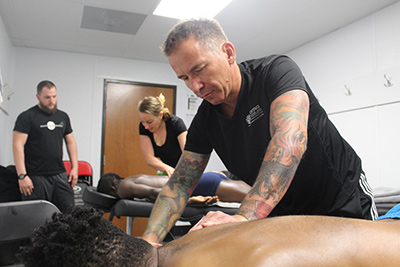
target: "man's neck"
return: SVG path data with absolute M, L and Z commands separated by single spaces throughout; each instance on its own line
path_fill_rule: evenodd
M 153 267 L 157 267 L 161 266 L 159 260 L 159 249 L 153 247 L 152 250 L 151 255 L 152 253 L 151 257 L 151 261 L 150 262 L 146 262 L 148 265 L 145 266 Z
M 156 266 L 159 267 L 159 249 L 156 249 L 156 255 L 157 253 L 156 260 Z
M 225 101 L 220 106 L 220 111 L 224 116 L 228 118 L 232 118 L 233 115 L 236 107 L 240 92 L 242 79 L 239 66 L 236 62 L 232 67 L 234 68 L 231 81 L 232 81 L 231 88 L 231 90 Z
M 157 259 L 156 264 L 158 264 L 154 266 L 160 267 L 165 266 L 166 262 L 167 263 L 171 256 L 169 245 L 169 243 L 167 243 L 162 246 L 156 249 L 156 255 L 157 256 L 153 257 Z

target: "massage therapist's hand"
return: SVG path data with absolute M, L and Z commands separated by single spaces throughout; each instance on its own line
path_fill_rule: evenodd
M 156 240 L 157 240 L 154 235 L 150 234 L 151 235 L 143 236 L 142 239 L 144 240 L 154 247 L 154 248 L 158 248 L 163 246 L 162 244 L 157 242 Z
M 147 242 L 155 248 L 159 248 L 163 246 L 162 244 L 153 242 Z
M 172 173 L 173 175 L 174 169 L 175 168 L 169 167 L 167 168 L 166 168 L 165 172 L 167 173 L 168 177 L 171 177 Z
M 20 178 L 18 181 L 19 185 L 20 193 L 26 196 L 30 196 L 34 187 L 33 186 L 32 180 L 28 177 L 30 176 L 26 176 L 25 178 L 21 180 Z
M 189 230 L 189 232 L 216 225 L 221 224 L 235 222 L 247 221 L 247 219 L 240 215 L 229 215 L 220 211 L 210 211 L 194 226 Z

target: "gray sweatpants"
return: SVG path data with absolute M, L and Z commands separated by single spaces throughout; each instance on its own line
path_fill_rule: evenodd
M 66 172 L 60 174 L 45 176 L 34 176 L 36 175 L 29 176 L 31 179 L 34 187 L 31 196 L 26 196 L 22 195 L 22 200 L 36 200 L 40 199 L 49 201 L 53 203 L 62 213 L 66 212 L 69 207 L 74 206 L 74 193 L 72 188 L 68 180 L 68 176 Z

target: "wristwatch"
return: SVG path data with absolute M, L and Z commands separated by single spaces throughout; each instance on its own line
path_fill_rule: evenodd
M 20 180 L 24 179 L 27 175 L 28 174 L 21 174 L 18 176 L 19 180 Z

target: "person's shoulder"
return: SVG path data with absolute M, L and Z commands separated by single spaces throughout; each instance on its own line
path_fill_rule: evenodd
M 34 106 L 22 112 L 18 115 L 16 119 L 14 129 L 12 130 L 23 133 L 28 133 L 27 127 L 29 128 L 28 124 L 29 126 L 34 121 L 36 116 L 40 115 L 40 109 L 38 106 Z
M 273 54 L 271 55 L 259 58 L 247 60 L 242 62 L 239 64 L 240 66 L 246 68 L 244 69 L 251 68 L 253 69 L 259 67 L 263 67 L 271 65 L 273 63 L 278 60 L 292 60 L 287 55 L 279 54 Z
M 170 120 L 172 123 L 176 123 L 183 122 L 183 121 L 184 120 L 179 117 L 175 115 L 172 115 Z
M 35 106 L 28 108 L 28 109 L 21 112 L 18 117 L 25 117 L 29 116 L 28 117 L 40 111 L 40 109 L 36 104 Z
M 172 115 L 171 118 L 172 121 L 181 120 L 181 118 L 175 115 Z
M 34 105 L 36 106 L 33 106 L 22 112 L 23 113 L 38 112 L 40 111 L 40 109 L 38 105 Z
M 67 112 L 63 111 L 64 110 L 57 109 L 56 113 L 60 115 L 67 116 L 68 116 Z
M 166 122 L 167 124 L 170 123 L 175 129 L 179 129 L 179 132 L 185 131 L 186 130 L 186 126 L 183 120 L 179 117 L 175 115 L 172 115 L 171 119 Z
M 150 131 L 146 129 L 142 123 L 143 122 L 139 122 L 139 134 L 141 135 L 145 135 L 149 136 L 149 137 L 153 135 Z

